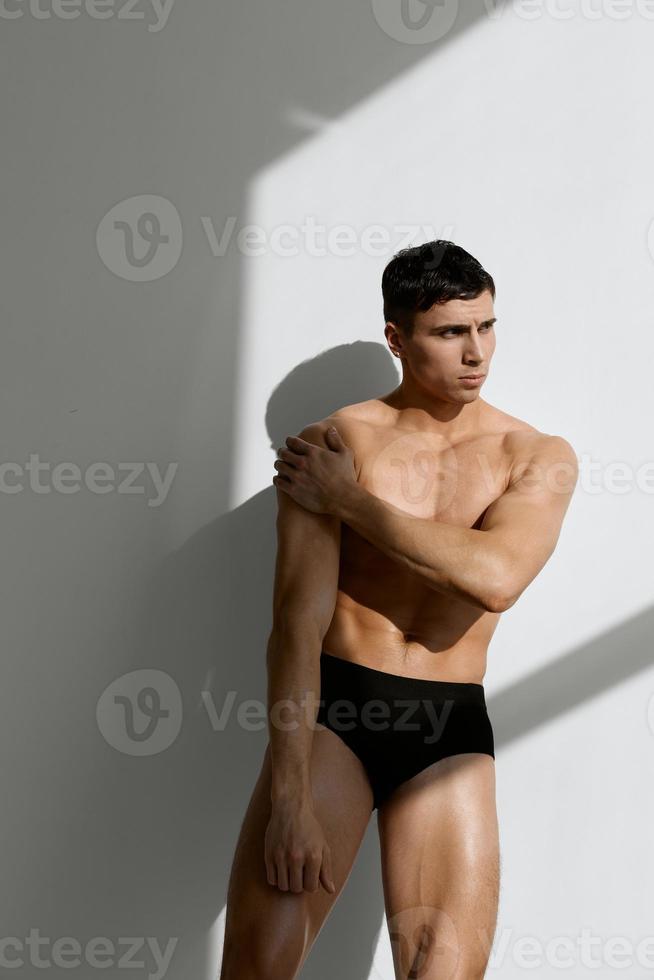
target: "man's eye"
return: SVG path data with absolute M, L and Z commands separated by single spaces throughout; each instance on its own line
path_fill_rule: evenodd
M 462 332 L 456 328 L 450 328 L 440 332 L 440 336 L 454 335 L 458 335 Z M 493 328 L 494 324 L 485 324 L 480 327 L 480 330 L 489 330 Z

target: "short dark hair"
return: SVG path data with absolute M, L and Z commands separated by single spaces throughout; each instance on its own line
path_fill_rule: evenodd
M 404 249 L 395 254 L 384 270 L 382 277 L 385 322 L 392 322 L 400 326 L 406 336 L 412 336 L 414 315 L 418 311 L 426 311 L 437 303 L 443 303 L 453 299 L 474 299 L 487 289 L 495 300 L 495 285 L 491 276 L 472 255 L 459 246 L 448 240 L 436 240 L 418 246 Z

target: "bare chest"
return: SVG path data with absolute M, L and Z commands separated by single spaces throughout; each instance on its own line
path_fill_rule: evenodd
M 469 527 L 481 523 L 485 510 L 507 487 L 511 467 L 511 458 L 504 446 L 504 440 L 501 433 L 485 435 L 454 445 L 437 434 L 408 432 L 396 433 L 381 432 L 368 442 L 357 454 L 360 466 L 359 483 L 376 496 L 414 516 Z

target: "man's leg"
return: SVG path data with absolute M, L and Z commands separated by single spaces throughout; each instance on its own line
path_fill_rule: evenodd
M 371 816 L 372 794 L 364 768 L 357 757 L 335 732 L 317 724 L 313 738 L 311 768 L 312 791 L 315 814 L 322 827 L 331 850 L 333 875 L 336 892 L 331 895 L 320 885 L 316 892 L 284 892 L 268 883 L 264 858 L 264 838 L 270 815 L 271 758 L 269 745 L 245 816 L 237 844 L 228 888 L 224 951 L 220 980 L 292 980 L 297 974 L 349 875 Z
M 499 892 L 499 841 L 495 795 L 495 761 L 489 754 L 465 753 L 440 760 L 399 786 L 379 808 L 378 819 L 386 913 L 397 980 L 419 977 L 423 980 L 475 980 L 484 977 L 496 926 Z

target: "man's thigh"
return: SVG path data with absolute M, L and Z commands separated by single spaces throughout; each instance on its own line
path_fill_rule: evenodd
M 266 749 L 260 772 L 246 811 L 235 850 L 228 890 L 222 977 L 264 978 L 274 973 L 275 977 L 293 976 L 305 958 L 348 878 L 371 816 L 372 794 L 367 777 L 360 762 L 338 735 L 322 726 L 316 726 L 312 744 L 311 776 L 314 811 L 331 849 L 333 879 L 337 891 L 332 895 L 320 885 L 316 892 L 293 893 L 268 884 L 264 856 L 264 839 L 270 816 L 271 760 L 270 745 Z
M 422 980 L 483 977 L 495 931 L 499 892 L 499 840 L 495 793 L 495 761 L 489 754 L 467 753 L 443 759 L 402 784 L 380 807 L 378 818 L 386 915 L 397 977 L 420 976 Z

